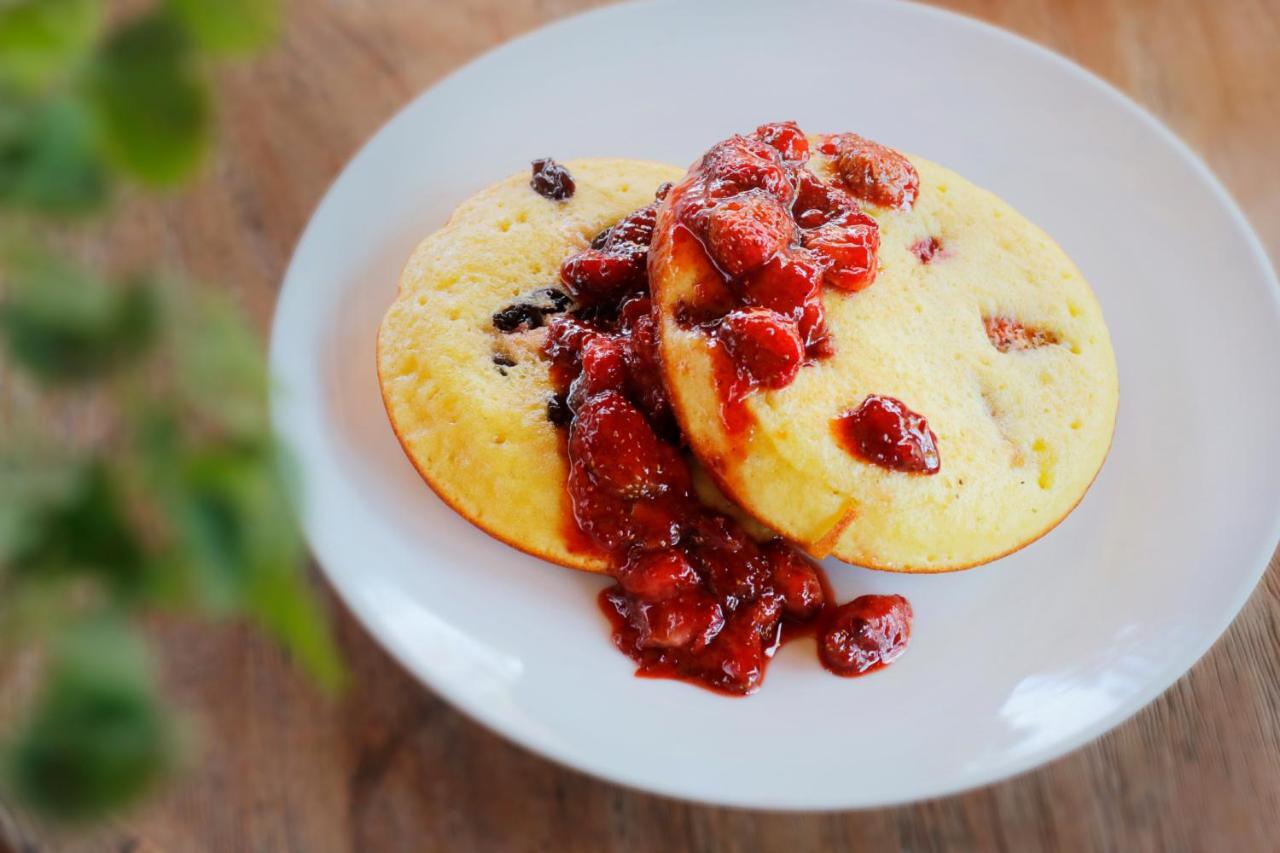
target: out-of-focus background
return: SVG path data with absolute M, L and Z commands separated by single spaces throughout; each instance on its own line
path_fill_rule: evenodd
M 835 815 L 772 815 L 681 804 L 599 782 L 527 754 L 466 720 L 410 679 L 367 637 L 307 566 L 285 520 L 261 521 L 281 505 L 280 465 L 261 411 L 260 351 L 290 251 L 327 186 L 362 142 L 413 95 L 486 49 L 543 23 L 603 3 L 575 0 L 289 0 L 278 9 L 263 0 L 0 1 L 0 338 L 0 618 L 0 850 L 561 850 L 984 849 L 1273 850 L 1280 803 L 1280 574 L 1275 563 L 1223 641 L 1165 696 L 1098 742 L 1034 773 L 980 791 L 911 807 Z M 1280 3 L 1275 0 L 948 0 L 944 5 L 1015 31 L 1074 59 L 1144 104 L 1200 152 L 1247 212 L 1273 259 L 1280 256 Z

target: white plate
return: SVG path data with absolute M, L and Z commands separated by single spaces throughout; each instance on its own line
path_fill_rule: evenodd
M 391 121 L 347 167 L 312 218 L 286 276 L 272 339 L 276 424 L 302 461 L 305 531 L 329 579 L 370 631 L 418 678 L 485 725 L 553 759 L 628 785 L 705 802 L 792 809 L 866 807 L 939 795 L 1009 776 L 1061 755 L 1116 725 L 1171 685 L 1224 630 L 1254 588 L 1280 535 L 1280 304 L 1275 276 L 1242 215 L 1207 169 L 1168 130 L 1096 77 L 1027 41 L 953 14 L 902 3 L 671 2 L 613 7 L 558 23 L 493 51 L 432 88 Z M 1121 412 L 1111 458 L 1080 508 L 1044 540 L 987 568 L 937 577 L 903 577 L 832 565 L 827 568 L 842 598 L 863 592 L 901 592 L 913 601 L 917 625 L 909 653 L 886 671 L 851 681 L 823 673 L 808 641 L 785 647 L 760 694 L 731 700 L 683 684 L 634 678 L 632 663 L 613 648 L 593 597 L 606 581 L 543 564 L 485 536 L 449 510 L 419 479 L 392 437 L 375 383 L 374 337 L 406 256 L 466 196 L 544 156 L 624 155 L 686 164 L 717 139 L 776 119 L 796 119 L 809 130 L 852 130 L 938 161 L 1001 195 L 1059 240 L 1094 285 L 1112 330 L 1121 376 Z

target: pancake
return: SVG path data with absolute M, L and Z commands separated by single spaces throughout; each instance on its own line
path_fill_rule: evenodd
M 569 512 L 562 433 L 548 420 L 548 404 L 554 393 L 547 362 L 539 353 L 546 327 L 529 329 L 527 321 L 508 334 L 495 326 L 495 313 L 513 320 L 556 310 L 559 297 L 544 290 L 558 286 L 558 270 L 565 257 L 587 246 L 595 235 L 652 199 L 660 183 L 680 179 L 681 169 L 656 163 L 619 159 L 589 159 L 565 163 L 574 187 L 570 197 L 558 201 L 556 187 L 535 192 L 527 172 L 513 176 L 471 197 L 458 208 L 446 225 L 419 245 L 402 272 L 398 294 L 383 320 L 378 337 L 377 367 L 384 403 L 393 428 L 407 456 L 425 480 L 445 502 L 487 533 L 521 550 L 567 567 L 604 572 L 609 561 L 580 538 Z
M 878 269 L 820 290 L 827 338 L 802 341 L 809 356 L 792 379 L 750 391 L 734 415 L 725 395 L 724 342 L 716 337 L 716 321 L 695 315 L 716 287 L 743 287 L 742 270 L 710 260 L 707 231 L 697 238 L 678 212 L 712 167 L 745 186 L 749 205 L 772 193 L 790 210 L 791 197 L 770 178 L 742 177 L 739 167 L 697 163 L 661 206 L 648 268 L 659 322 L 661 357 L 675 415 L 694 453 L 727 495 L 754 517 L 821 557 L 830 552 L 846 562 L 879 569 L 926 573 L 967 568 L 1010 553 L 1049 531 L 1076 506 L 1095 477 L 1109 449 L 1119 397 L 1113 350 L 1100 307 L 1079 270 L 1049 237 L 1005 202 L 943 167 L 917 157 L 885 161 L 918 172 L 918 187 L 893 199 L 876 193 L 902 176 L 872 168 L 825 137 L 810 137 L 811 156 L 802 168 L 851 190 L 879 230 Z M 883 395 L 926 418 L 937 452 L 910 471 L 890 468 L 841 440 L 840 418 Z M 723 227 L 718 235 L 753 264 L 775 247 L 753 239 L 759 229 Z M 760 132 L 786 162 L 805 160 Z M 773 228 L 768 210 L 752 212 L 754 223 Z

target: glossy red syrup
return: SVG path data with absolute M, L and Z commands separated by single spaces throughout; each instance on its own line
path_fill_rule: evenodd
M 567 428 L 568 492 L 575 542 L 610 556 L 615 584 L 602 592 L 598 602 L 611 623 L 614 645 L 638 663 L 637 675 L 679 679 L 731 695 L 750 694 L 761 686 L 769 661 L 784 638 L 812 632 L 821 646 L 848 647 L 849 626 L 827 617 L 837 613 L 820 567 L 782 539 L 758 544 L 732 519 L 703 505 L 694 493 L 680 435 L 661 378 L 645 261 L 654 225 L 654 204 L 625 218 L 563 264 L 560 279 L 575 299 L 572 309 L 550 317 L 544 349 L 558 393 L 548 404 L 548 418 Z M 800 324 L 767 307 L 753 305 L 721 318 L 716 342 L 752 386 L 789 381 L 807 354 Z M 883 619 L 859 628 L 863 644 L 900 647 Z M 738 222 L 732 240 L 759 246 L 754 224 Z M 824 665 L 845 676 L 870 671 L 843 664 L 834 668 L 824 656 Z M 789 137 L 790 156 L 800 156 L 799 142 Z

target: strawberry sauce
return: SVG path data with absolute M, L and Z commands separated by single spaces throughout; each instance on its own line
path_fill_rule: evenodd
M 889 662 L 904 650 L 910 631 L 911 607 L 899 596 L 864 596 L 837 608 L 820 567 L 783 539 L 755 542 L 735 520 L 704 505 L 694 493 L 689 465 L 662 378 L 646 261 L 659 205 L 671 188 L 665 184 L 654 203 L 625 217 L 563 263 L 559 277 L 572 303 L 549 297 L 494 320 L 515 327 L 536 312 L 548 328 L 544 351 L 557 392 L 548 402 L 548 417 L 566 432 L 568 491 L 575 542 L 609 556 L 614 584 L 599 594 L 599 604 L 611 624 L 614 644 L 638 664 L 637 675 L 679 679 L 730 695 L 757 691 L 776 649 L 787 637 L 815 633 L 823 665 L 839 675 L 861 675 Z M 845 282 L 874 276 L 874 265 L 866 255 L 835 260 L 804 246 L 789 207 L 795 196 L 793 166 L 808 157 L 808 142 L 792 123 L 761 127 L 755 140 L 734 139 L 734 155 L 717 160 L 716 186 L 735 186 L 733 205 L 709 209 L 702 228 L 727 279 L 758 282 L 753 296 L 716 316 L 713 334 L 728 366 L 734 394 L 787 385 L 805 361 L 828 351 L 818 286 L 823 273 L 842 269 Z M 809 220 L 858 224 L 864 245 L 874 232 L 848 196 L 839 210 L 816 196 L 833 190 L 821 187 L 808 195 Z

